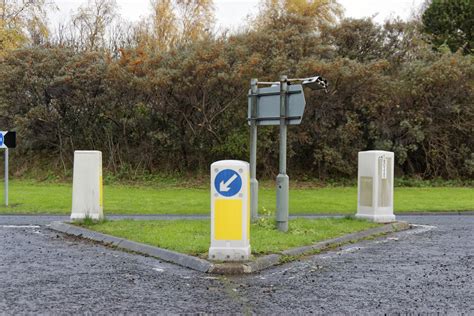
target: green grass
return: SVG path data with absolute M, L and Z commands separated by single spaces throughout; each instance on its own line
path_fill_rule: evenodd
M 115 214 L 209 214 L 209 190 L 205 188 L 193 188 L 136 186 L 106 185 L 104 189 L 104 210 L 106 215 Z M 72 195 L 71 185 L 52 183 L 40 183 L 28 181 L 10 181 L 10 206 L 6 207 L 1 203 L 0 214 L 70 214 Z M 470 187 L 401 187 L 395 189 L 395 212 L 418 211 L 457 211 L 474 210 L 474 189 Z M 290 190 L 290 214 L 319 214 L 323 213 L 336 214 L 355 214 L 357 199 L 357 187 L 325 187 L 323 188 L 302 188 Z M 260 211 L 265 210 L 271 212 L 275 211 L 275 192 L 273 188 L 263 187 L 260 191 L 259 203 Z M 1 193 L 4 186 L 0 186 Z
M 107 234 L 188 254 L 202 256 L 207 252 L 210 244 L 210 225 L 209 220 L 183 220 L 163 221 L 121 220 L 119 221 L 107 221 L 94 224 L 90 222 L 84 226 L 90 229 Z M 327 218 L 314 220 L 302 219 L 297 219 L 289 221 L 289 233 L 283 233 L 276 230 L 271 220 L 265 219 L 251 226 L 251 245 L 253 254 L 258 255 L 278 252 L 290 248 L 312 244 L 316 242 L 375 227 L 380 225 L 371 222 L 349 218 Z

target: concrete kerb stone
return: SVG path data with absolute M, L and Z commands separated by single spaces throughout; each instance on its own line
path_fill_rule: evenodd
M 286 250 L 281 252 L 282 255 L 289 256 L 299 256 L 312 253 L 319 250 L 323 250 L 331 247 L 360 240 L 366 238 L 383 234 L 409 229 L 410 225 L 406 222 L 400 222 L 396 222 L 382 226 L 359 232 L 346 235 L 332 239 L 331 239 L 308 246 L 299 247 Z
M 149 255 L 153 257 L 159 258 L 165 261 L 170 262 L 189 268 L 202 272 L 206 272 L 210 269 L 212 265 L 209 261 L 195 257 L 176 252 L 161 248 L 135 242 L 127 240 L 125 240 L 119 244 L 118 248 L 121 248 L 133 251 L 139 253 L 143 253 Z
M 207 272 L 213 264 L 209 261 L 176 252 L 124 239 L 96 232 L 90 230 L 82 227 L 78 227 L 70 224 L 59 222 L 52 222 L 49 227 L 51 229 L 65 234 L 87 239 L 102 243 L 107 245 L 111 245 L 121 249 L 147 255 L 158 258 L 162 260 L 180 265 L 189 268 L 202 272 Z
M 50 228 L 56 231 L 58 231 L 66 234 L 84 238 L 92 240 L 103 243 L 107 245 L 118 246 L 124 239 L 96 232 L 83 228 L 61 222 L 54 222 L 50 224 Z
M 280 260 L 283 256 L 280 254 L 269 254 L 271 255 L 267 255 L 257 258 L 252 262 L 250 262 L 246 264 L 250 272 L 256 272 L 262 270 L 263 270 L 272 266 L 279 264 Z
M 88 239 L 108 245 L 112 245 L 122 249 L 150 256 L 188 268 L 202 272 L 214 274 L 222 274 L 226 275 L 235 274 L 243 274 L 254 273 L 263 270 L 281 263 L 283 258 L 288 257 L 298 257 L 312 254 L 316 251 L 321 251 L 333 247 L 348 243 L 355 242 L 368 238 L 390 233 L 406 230 L 412 228 L 408 222 L 398 221 L 378 227 L 360 232 L 350 234 L 318 243 L 308 246 L 294 248 L 283 251 L 277 254 L 272 254 L 259 257 L 251 261 L 239 263 L 234 262 L 230 263 L 218 263 L 212 262 L 199 258 L 176 252 L 112 236 L 92 231 L 88 229 L 61 222 L 52 222 L 48 228 L 65 234 Z
M 271 254 L 256 258 L 252 261 L 241 263 L 234 262 L 234 263 L 214 263 L 208 273 L 217 274 L 223 274 L 227 275 L 234 274 L 244 274 L 257 272 L 276 265 L 280 263 L 280 260 L 283 256 L 279 254 Z

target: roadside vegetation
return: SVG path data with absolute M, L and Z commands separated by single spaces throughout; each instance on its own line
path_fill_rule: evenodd
M 106 215 L 117 214 L 195 214 L 210 215 L 210 199 L 208 186 L 202 185 L 195 187 L 186 186 L 182 187 L 168 183 L 169 184 L 152 186 L 110 185 L 104 185 L 104 211 Z M 12 180 L 10 184 L 10 207 L 0 206 L 0 214 L 70 214 L 72 199 L 72 188 L 70 184 L 44 183 Z M 439 187 L 421 186 L 419 182 L 417 187 L 395 187 L 394 205 L 396 213 L 419 211 L 463 211 L 474 210 L 474 189 L 470 187 Z M 312 186 L 308 184 L 290 190 L 290 214 L 355 214 L 357 206 L 357 188 L 353 186 L 334 186 L 322 187 Z M 263 181 L 260 189 L 259 212 L 275 212 L 275 190 L 272 182 Z M 0 191 L 4 187 L 0 185 Z
M 58 177 L 71 176 L 74 149 L 102 150 L 104 168 L 115 177 L 123 179 L 166 172 L 173 174 L 206 174 L 211 162 L 222 159 L 248 159 L 247 93 L 251 77 L 270 82 L 285 73 L 290 77 L 322 76 L 329 81 L 328 93 L 312 91 L 305 92 L 307 104 L 302 124 L 288 129 L 288 172 L 293 179 L 353 179 L 357 173 L 357 151 L 376 149 L 394 151 L 397 175 L 427 179 L 470 179 L 474 177 L 473 99 L 472 10 L 467 1 L 451 0 L 428 0 L 419 17 L 407 22 L 394 19 L 378 25 L 371 19 L 346 19 L 337 0 L 260 0 L 260 11 L 235 31 L 216 31 L 212 0 L 153 0 L 149 16 L 135 24 L 121 21 L 114 0 L 91 0 L 84 4 L 59 26 L 47 24 L 47 13 L 54 1 L 38 0 L 0 0 L 0 125 L 3 130 L 17 130 L 19 147 L 11 151 L 12 171 L 15 175 L 34 174 L 40 168 Z M 277 169 L 278 128 L 264 127 L 259 128 L 258 169 L 262 177 L 270 178 Z
M 96 223 L 90 222 L 84 224 L 76 223 L 95 231 L 179 252 L 197 256 L 205 256 L 209 248 L 210 240 L 210 220 L 184 220 L 162 221 L 121 220 L 119 221 L 108 221 Z M 327 218 L 310 220 L 296 219 L 289 221 L 289 231 L 285 233 L 276 230 L 273 221 L 269 219 L 262 219 L 255 224 L 251 224 L 251 242 L 253 255 L 260 255 L 274 253 L 291 248 L 306 245 L 379 226 L 380 224 L 349 218 Z

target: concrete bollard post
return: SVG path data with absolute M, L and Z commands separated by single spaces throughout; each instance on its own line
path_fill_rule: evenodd
M 386 151 L 367 151 L 358 153 L 358 207 L 356 217 L 368 219 L 377 222 L 385 223 L 395 221 L 395 216 L 393 212 L 394 164 L 394 153 Z
M 72 211 L 71 214 L 71 220 L 83 219 L 87 217 L 95 220 L 99 220 L 103 218 L 103 196 L 102 173 L 102 153 L 99 151 L 74 151 L 74 158 L 73 183 Z
M 234 160 L 226 160 L 216 162 L 211 165 L 211 241 L 209 252 L 209 260 L 234 261 L 241 261 L 248 260 L 250 256 L 250 197 L 249 190 L 250 186 L 249 165 L 247 162 Z

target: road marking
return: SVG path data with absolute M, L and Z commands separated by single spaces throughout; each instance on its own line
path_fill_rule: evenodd
M 0 228 L 40 228 L 40 226 L 36 225 L 0 225 Z
M 389 237 L 381 239 L 381 240 L 374 241 L 375 244 L 386 243 L 393 241 L 398 241 L 402 239 L 400 238 L 406 238 L 412 235 L 420 234 L 439 228 L 436 226 L 417 224 L 409 224 L 414 227 L 412 229 L 396 232 L 395 231 L 394 236 Z
M 413 226 L 417 228 L 419 228 L 418 229 L 403 231 L 404 233 L 408 235 L 413 234 L 417 234 L 426 232 L 438 228 L 437 226 L 426 225 L 418 224 L 410 224 Z
M 432 229 L 434 229 L 438 227 L 436 226 L 429 225 L 417 224 L 410 224 L 413 226 L 427 228 L 431 230 Z
M 358 251 L 364 248 L 365 247 L 362 247 L 358 246 L 360 247 L 354 246 L 356 247 L 351 247 L 344 249 L 344 248 L 341 250 L 337 252 L 341 254 L 346 253 L 350 253 Z
M 160 272 L 164 272 L 164 269 L 156 267 L 152 269 L 155 271 Z

